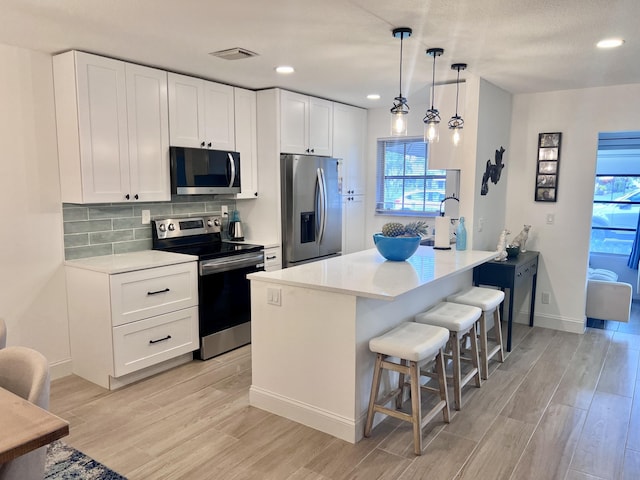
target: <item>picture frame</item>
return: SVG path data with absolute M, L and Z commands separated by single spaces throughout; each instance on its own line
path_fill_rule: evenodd
M 539 133 L 538 140 L 536 179 L 534 198 L 535 202 L 557 202 L 557 197 L 558 181 L 560 158 L 560 153 L 562 136 L 562 132 L 546 132 L 544 133 Z

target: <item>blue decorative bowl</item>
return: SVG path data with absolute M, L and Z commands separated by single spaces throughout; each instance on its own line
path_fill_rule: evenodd
M 387 237 L 379 233 L 373 235 L 374 243 L 379 253 L 388 260 L 395 261 L 402 261 L 406 260 L 414 254 L 419 247 L 421 238 L 420 236 L 410 237 Z

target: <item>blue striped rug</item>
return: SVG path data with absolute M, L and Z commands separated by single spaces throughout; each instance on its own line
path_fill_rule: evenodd
M 44 480 L 74 480 L 78 479 L 87 480 L 127 480 L 122 476 L 77 450 L 60 441 L 56 441 L 47 446 L 47 454 Z

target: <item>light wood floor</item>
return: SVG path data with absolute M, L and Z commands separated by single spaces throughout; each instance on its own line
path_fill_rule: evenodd
M 493 373 L 480 390 L 470 385 L 465 393 L 463 410 L 453 416 L 450 425 L 443 424 L 440 416 L 425 428 L 425 454 L 414 457 L 410 425 L 390 418 L 374 429 L 372 437 L 354 445 L 249 406 L 248 391 L 251 379 L 251 350 L 248 346 L 206 362 L 196 361 L 111 393 L 73 375 L 51 383 L 51 410 L 71 422 L 71 435 L 63 440 L 132 480 L 138 479 L 307 480 L 350 479 L 437 480 L 562 479 L 567 480 L 640 479 L 640 377 L 637 378 L 640 350 L 640 335 L 609 329 L 589 329 L 584 336 L 515 324 L 513 349 L 503 364 L 492 363 Z

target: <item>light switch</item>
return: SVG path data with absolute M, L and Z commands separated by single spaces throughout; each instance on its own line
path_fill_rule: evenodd
M 550 213 L 546 215 L 546 223 L 549 224 L 554 224 L 555 220 L 555 215 L 552 213 Z
M 267 288 L 267 303 L 273 305 L 280 306 L 281 304 L 281 289 L 279 288 Z

